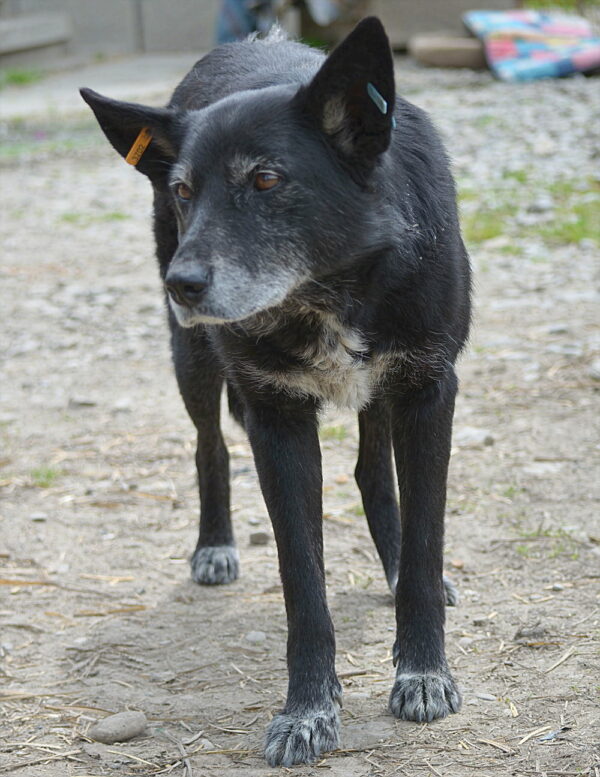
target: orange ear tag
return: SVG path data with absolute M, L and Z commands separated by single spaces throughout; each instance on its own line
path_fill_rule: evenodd
M 125 159 L 127 163 L 133 166 L 137 166 L 152 139 L 152 134 L 149 128 L 145 127 L 140 132 L 131 147 Z

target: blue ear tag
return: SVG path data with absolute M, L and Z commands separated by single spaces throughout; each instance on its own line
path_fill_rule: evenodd
M 372 83 L 368 81 L 367 90 L 368 95 L 380 112 L 385 116 L 388 112 L 388 103 Z M 397 124 L 395 119 L 392 115 L 391 124 L 393 129 L 396 129 Z
M 369 96 L 373 102 L 382 114 L 386 115 L 388 110 L 388 106 L 387 102 L 380 93 L 371 82 L 368 82 L 367 87 L 367 92 Z

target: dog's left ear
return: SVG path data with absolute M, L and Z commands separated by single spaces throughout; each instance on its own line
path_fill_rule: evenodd
M 393 115 L 395 96 L 393 60 L 388 38 L 380 21 L 375 17 L 368 17 L 360 22 L 355 28 L 332 52 L 310 83 L 299 91 L 297 96 L 301 109 L 311 115 L 336 149 L 349 160 L 369 165 L 373 164 L 377 156 L 388 148 L 394 122 Z

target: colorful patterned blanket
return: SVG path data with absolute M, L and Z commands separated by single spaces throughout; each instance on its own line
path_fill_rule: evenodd
M 465 14 L 463 20 L 467 28 L 483 41 L 487 60 L 491 70 L 499 79 L 507 81 L 521 81 L 570 75 L 576 72 L 586 72 L 600 67 L 600 37 L 595 37 L 589 23 L 579 16 L 557 12 L 544 13 L 535 11 L 516 10 L 507 12 L 497 11 L 472 11 Z

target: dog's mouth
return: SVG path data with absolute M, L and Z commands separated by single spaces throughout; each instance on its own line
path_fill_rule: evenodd
M 221 315 L 211 314 L 187 305 L 183 305 L 176 301 L 169 293 L 169 303 L 172 310 L 179 325 L 184 328 L 190 328 L 202 324 L 222 324 L 238 320 L 235 318 L 224 317 Z

